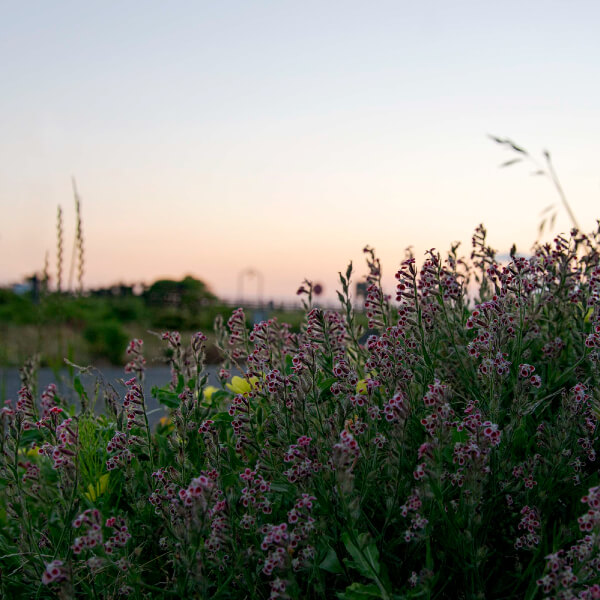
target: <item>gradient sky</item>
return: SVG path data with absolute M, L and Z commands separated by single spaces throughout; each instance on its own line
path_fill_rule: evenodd
M 363 275 L 363 245 L 375 246 L 390 282 L 407 245 L 414 245 L 418 258 L 427 247 L 446 249 L 452 240 L 463 240 L 465 254 L 475 225 L 485 222 L 492 245 L 505 253 L 514 240 L 525 253 L 535 239 L 542 209 L 558 199 L 549 181 L 531 176 L 532 166 L 497 167 L 512 156 L 486 138 L 486 133 L 510 137 L 539 157 L 544 148 L 550 149 L 564 187 L 583 229 L 591 230 L 600 214 L 600 76 L 599 2 L 542 1 L 300 2 L 115 2 L 0 2 L 0 283 L 12 283 L 42 268 L 46 251 L 54 274 L 57 204 L 64 209 L 69 260 L 74 222 L 71 176 L 75 175 L 82 200 L 87 287 L 192 274 L 207 281 L 218 295 L 235 296 L 239 271 L 251 267 L 263 273 L 266 297 L 291 298 L 304 277 L 324 283 L 327 295 L 333 296 L 338 273 L 352 259 Z M 569 230 L 570 223 L 561 209 L 554 232 Z M 256 284 L 247 281 L 248 297 Z

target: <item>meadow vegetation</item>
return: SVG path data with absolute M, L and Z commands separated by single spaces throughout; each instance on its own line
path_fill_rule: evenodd
M 199 331 L 187 339 L 171 329 L 163 334 L 173 377 L 151 393 L 171 411 L 155 431 L 149 428 L 142 383 L 146 366 L 142 341 L 134 338 L 127 348 L 126 377 L 117 390 L 99 375 L 95 398 L 76 385 L 84 407 L 77 415 L 53 386 L 37 391 L 34 368 L 25 364 L 18 398 L 2 407 L 0 457 L 0 595 L 7 598 L 337 598 L 344 600 L 424 598 L 600 598 L 600 496 L 598 454 L 600 318 L 600 229 L 586 236 L 576 230 L 500 265 L 481 225 L 474 233 L 471 258 L 462 258 L 456 246 L 443 258 L 433 249 L 418 261 L 408 252 L 397 271 L 395 296 L 387 296 L 381 286 L 381 266 L 372 248 L 364 248 L 369 271 L 365 308 L 369 336 L 357 318 L 351 293 L 352 264 L 340 275 L 339 310 L 323 310 L 313 305 L 313 285 L 306 280 L 298 291 L 307 309 L 297 332 L 276 318 L 250 326 L 241 308 L 224 320 L 217 314 L 214 337 L 224 359 L 217 389 L 208 386 L 205 365 L 207 336 Z M 95 416 L 94 403 L 105 403 L 105 415 Z
M 139 294 L 134 294 L 131 287 L 123 286 L 89 292 L 83 295 L 54 291 L 45 291 L 43 285 L 37 294 L 30 292 L 18 294 L 8 289 L 0 289 L 0 335 L 3 341 L 0 351 L 0 367 L 20 367 L 27 359 L 35 354 L 39 355 L 41 364 L 59 369 L 63 366 L 65 357 L 80 364 L 107 364 L 124 366 L 127 360 L 125 350 L 129 339 L 146 337 L 146 350 L 151 357 L 162 357 L 162 347 L 147 331 L 177 330 L 189 335 L 199 330 L 208 331 L 207 360 L 212 365 L 221 360 L 212 331 L 216 316 L 227 318 L 232 309 L 209 291 L 202 281 L 187 276 L 182 281 L 159 280 Z M 302 310 L 274 308 L 267 312 L 292 324 L 293 331 L 299 331 L 303 316 Z

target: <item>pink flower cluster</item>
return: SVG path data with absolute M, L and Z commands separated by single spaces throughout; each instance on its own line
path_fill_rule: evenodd
M 424 530 L 428 523 L 428 519 L 426 518 L 419 512 L 422 506 L 422 502 L 417 489 L 413 489 L 406 501 L 400 508 L 401 515 L 406 518 L 410 515 L 411 522 L 409 527 L 404 534 L 404 539 L 407 543 L 418 537 L 420 533 Z
M 417 324 L 409 315 L 414 307 L 405 302 L 398 311 L 399 319 L 397 325 L 387 328 L 381 336 L 371 335 L 367 341 L 367 349 L 370 354 L 365 364 L 365 369 L 378 372 L 378 380 L 384 384 L 388 383 L 396 388 L 398 382 L 404 383 L 410 381 L 412 374 L 412 367 L 417 359 L 415 355 L 409 350 L 414 350 L 417 346 L 417 341 L 409 330 Z
M 42 575 L 42 583 L 45 585 L 49 585 L 52 583 L 63 581 L 67 578 L 67 572 L 64 566 L 64 563 L 60 560 L 54 560 L 46 565 L 46 568 Z
M 177 331 L 173 331 L 171 332 L 165 332 L 161 335 L 161 339 L 167 341 L 168 345 L 174 350 L 178 349 L 181 345 L 181 334 Z
M 321 470 L 322 464 L 318 461 L 314 459 L 316 454 L 310 446 L 312 438 L 304 435 L 298 438 L 296 444 L 291 444 L 285 454 L 283 459 L 285 463 L 292 463 L 291 467 L 284 471 L 283 473 L 291 484 L 308 478 Z
M 129 436 L 123 432 L 117 431 L 107 445 L 106 449 L 109 454 L 113 454 L 106 462 L 106 466 L 109 471 L 130 464 L 133 458 L 133 455 L 129 447 L 138 439 L 133 436 Z
M 178 495 L 180 500 L 185 507 L 199 506 L 202 511 L 206 511 L 213 498 L 215 492 L 217 491 L 214 478 L 216 473 L 201 473 L 198 477 L 194 478 L 187 487 L 179 490 Z
M 540 454 L 535 454 L 534 456 L 526 461 L 515 466 L 512 471 L 513 476 L 517 479 L 522 479 L 526 489 L 534 489 L 532 488 L 538 484 L 534 476 L 534 472 L 542 457 Z
M 113 554 L 115 548 L 121 548 L 126 545 L 131 536 L 123 519 L 118 519 L 115 517 L 111 517 L 106 520 L 105 526 L 112 529 L 113 533 L 104 544 L 104 549 L 107 554 Z M 127 563 L 123 557 L 120 565 L 121 570 L 126 570 Z
M 56 426 L 55 433 L 58 442 L 54 446 L 47 442 L 42 445 L 39 449 L 39 454 L 53 459 L 53 469 L 68 468 L 74 467 L 73 458 L 76 454 L 75 449 L 78 439 L 76 431 L 72 428 L 73 418 L 68 418 Z M 58 410 L 63 411 L 57 407 L 53 407 L 50 412 Z
M 123 402 L 123 406 L 126 412 L 127 422 L 127 429 L 130 430 L 134 427 L 144 427 L 145 425 L 140 419 L 144 414 L 144 398 L 142 388 L 137 382 L 136 376 L 125 382 L 128 389 Z
M 178 476 L 178 474 L 174 467 L 170 466 L 165 468 L 160 468 L 151 475 L 161 487 L 156 487 L 148 499 L 155 508 L 155 512 L 160 515 L 163 505 L 167 505 L 170 514 L 173 518 L 177 512 L 178 485 L 175 482 Z
M 436 379 L 433 384 L 429 384 L 427 393 L 423 396 L 423 402 L 426 407 L 431 410 L 426 416 L 421 419 L 421 423 L 429 435 L 434 436 L 440 431 L 449 427 L 453 424 L 450 420 L 454 413 L 448 402 L 448 391 L 447 386 L 442 384 Z
M 263 566 L 263 573 L 270 575 L 275 569 L 284 570 L 288 563 L 289 558 L 302 545 L 302 549 L 298 550 L 296 557 L 290 561 L 294 572 L 307 566 L 314 555 L 314 548 L 306 543 L 315 528 L 315 520 L 310 514 L 313 508 L 313 502 L 317 499 L 304 492 L 288 513 L 288 522 L 277 525 L 266 525 L 261 529 L 264 536 L 261 546 L 262 550 L 268 553 Z
M 228 343 L 232 350 L 232 357 L 237 360 L 245 358 L 246 354 L 246 344 L 247 340 L 246 321 L 244 310 L 239 308 L 234 310 L 227 323 L 230 333 Z
M 319 308 L 314 308 L 307 314 L 307 322 L 306 335 L 309 341 L 319 344 L 323 344 L 327 340 L 330 346 L 333 351 L 343 353 L 345 350 L 348 335 L 344 318 L 341 314 L 335 311 L 331 310 L 324 311 Z
M 254 325 L 253 330 L 249 335 L 249 341 L 255 346 L 248 357 L 248 362 L 252 369 L 260 371 L 264 371 L 264 365 L 270 362 L 271 356 L 271 347 L 276 338 L 275 326 L 277 322 L 276 319 L 270 319 L 267 321 L 262 321 Z
M 271 483 L 264 479 L 262 475 L 258 473 L 259 465 L 257 464 L 254 470 L 247 468 L 239 475 L 242 480 L 246 482 L 246 486 L 241 489 L 241 503 L 246 508 L 250 507 L 265 514 L 270 514 L 272 511 L 271 501 L 265 495 L 270 491 Z
M 330 462 L 333 470 L 351 470 L 353 467 L 360 453 L 360 449 L 358 444 L 351 433 L 346 430 L 343 430 L 340 435 L 340 441 L 333 446 L 332 456 Z
M 72 545 L 73 552 L 77 555 L 81 554 L 83 550 L 88 549 L 92 550 L 103 545 L 102 517 L 98 509 L 88 509 L 78 516 L 73 522 L 73 527 L 77 529 L 82 528 L 83 535 L 76 537 Z M 124 547 L 131 536 L 123 519 L 118 519 L 115 517 L 109 517 L 105 523 L 105 527 L 113 529 L 113 534 L 104 544 L 104 550 L 108 555 L 113 554 L 115 548 L 119 548 Z
M 333 373 L 337 380 L 331 385 L 330 389 L 334 397 L 344 393 L 352 393 L 355 389 L 358 382 L 358 376 L 355 370 L 352 369 L 344 356 L 337 356 L 333 368 Z
M 51 409 L 55 407 L 56 405 L 57 388 L 55 384 L 51 383 L 45 389 L 41 396 L 42 420 L 49 418 Z
M 24 431 L 29 430 L 33 428 L 35 419 L 35 403 L 30 389 L 24 385 L 18 390 L 18 398 L 15 409 L 16 416 L 21 419 L 21 426 Z
M 143 340 L 139 339 L 132 339 L 129 344 L 126 351 L 127 356 L 131 357 L 130 360 L 126 365 L 124 369 L 126 373 L 136 373 L 138 377 L 142 377 L 143 373 L 145 369 L 146 361 L 143 355 Z
M 580 530 L 584 532 L 591 532 L 596 526 L 600 525 L 600 485 L 589 489 L 588 494 L 581 498 L 581 503 L 587 503 L 589 507 L 588 511 L 583 515 L 578 518 Z
M 589 489 L 588 493 L 581 498 L 581 502 L 588 505 L 589 509 L 583 516 L 578 519 L 580 530 L 587 533 L 566 551 L 562 549 L 546 556 L 546 574 L 535 582 L 546 594 L 553 594 L 552 598 L 576 598 L 582 600 L 600 599 L 600 585 L 597 580 L 600 572 L 600 553 L 598 549 L 598 539 L 600 527 L 600 485 Z
M 525 506 L 520 510 L 521 519 L 518 525 L 519 530 L 525 530 L 528 532 L 516 538 L 514 545 L 515 549 L 528 548 L 532 548 L 538 545 L 540 541 L 539 535 L 537 533 L 541 526 L 538 508 L 526 506 Z
M 383 408 L 385 419 L 389 422 L 396 422 L 403 424 L 408 416 L 410 411 L 408 400 L 407 396 L 402 392 L 398 392 L 386 402 Z

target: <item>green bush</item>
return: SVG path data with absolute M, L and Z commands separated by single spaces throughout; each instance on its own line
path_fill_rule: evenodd
M 118 365 L 122 364 L 125 350 L 128 341 L 127 336 L 119 322 L 115 320 L 91 322 L 84 327 L 83 336 L 88 343 L 92 356 L 109 360 L 111 364 Z

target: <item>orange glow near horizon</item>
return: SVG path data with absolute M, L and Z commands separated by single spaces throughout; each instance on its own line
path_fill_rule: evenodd
M 357 279 L 366 273 L 361 249 L 367 244 L 377 249 L 390 290 L 406 246 L 412 245 L 418 260 L 430 246 L 444 253 L 453 241 L 462 241 L 462 252 L 469 256 L 471 233 L 481 221 L 487 226 L 490 244 L 505 254 L 514 241 L 523 254 L 529 250 L 536 237 L 542 209 L 560 200 L 548 179 L 528 176 L 537 166 L 528 162 L 498 170 L 498 164 L 514 156 L 486 138 L 487 133 L 512 137 L 538 160 L 544 147 L 549 147 L 569 200 L 584 230 L 593 230 L 597 218 L 600 86 L 595 59 L 600 46 L 595 28 L 600 6 L 590 3 L 585 13 L 566 5 L 509 2 L 499 6 L 469 1 L 453 7 L 431 0 L 422 4 L 382 3 L 376 11 L 352 0 L 342 7 L 310 2 L 295 6 L 234 2 L 236 8 L 176 3 L 171 11 L 153 0 L 124 11 L 117 3 L 89 3 L 59 7 L 4 6 L 0 11 L 6 89 L 0 99 L 0 162 L 0 284 L 9 285 L 42 270 L 48 252 L 50 276 L 56 274 L 56 209 L 63 206 L 65 234 L 63 288 L 68 282 L 74 226 L 71 174 L 75 175 L 81 197 L 85 251 L 84 285 L 88 288 L 192 275 L 206 281 L 218 296 L 236 298 L 239 273 L 249 267 L 263 274 L 265 299 L 292 299 L 304 277 L 323 283 L 327 299 L 334 299 L 339 273 L 353 260 Z M 571 223 L 560 205 L 553 233 L 569 231 Z M 257 294 L 256 282 L 246 282 L 244 296 Z

